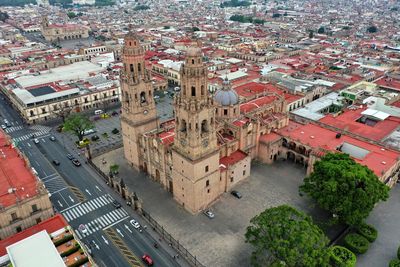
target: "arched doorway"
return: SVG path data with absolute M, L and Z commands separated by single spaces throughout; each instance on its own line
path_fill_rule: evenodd
M 295 154 L 293 152 L 289 151 L 287 153 L 287 159 L 293 161 L 295 161 Z
M 156 169 L 156 177 L 155 177 L 157 182 L 160 182 L 160 173 L 158 169 Z

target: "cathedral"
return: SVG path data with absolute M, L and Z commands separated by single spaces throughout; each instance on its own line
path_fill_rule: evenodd
M 50 24 L 46 16 L 42 18 L 41 27 L 41 32 L 46 41 L 59 41 L 72 39 L 87 38 L 89 37 L 89 29 L 88 27 L 76 24 Z
M 122 54 L 123 66 L 121 73 L 122 107 L 121 123 L 125 158 L 135 168 L 146 173 L 165 188 L 182 207 L 194 214 L 206 209 L 222 194 L 229 191 L 238 183 L 250 175 L 251 160 L 256 159 L 270 164 L 279 156 L 279 148 L 270 137 L 270 133 L 288 125 L 289 121 L 284 96 L 273 93 L 265 93 L 254 98 L 243 101 L 232 88 L 228 80 L 224 80 L 221 88 L 212 95 L 208 90 L 208 71 L 203 59 L 202 50 L 198 47 L 191 47 L 187 49 L 185 61 L 180 70 L 181 80 L 181 92 L 174 97 L 174 119 L 160 123 L 158 120 L 150 73 L 145 67 L 144 50 L 136 34 L 131 31 L 125 36 Z

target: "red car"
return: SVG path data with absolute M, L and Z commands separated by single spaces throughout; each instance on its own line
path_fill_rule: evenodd
M 153 265 L 153 261 L 149 255 L 145 254 L 142 256 L 142 260 L 149 266 L 152 266 Z

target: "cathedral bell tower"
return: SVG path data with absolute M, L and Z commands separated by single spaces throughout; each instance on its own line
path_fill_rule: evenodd
M 216 135 L 214 100 L 208 91 L 208 71 L 202 60 L 202 53 L 200 48 L 196 47 L 190 47 L 187 52 L 185 61 L 180 70 L 181 80 L 181 92 L 175 97 L 175 134 L 172 158 L 173 158 L 173 173 L 174 195 L 175 199 L 182 205 L 191 212 L 196 213 L 207 207 L 213 201 L 218 197 L 220 176 L 219 167 L 219 153 Z
M 131 31 L 125 36 L 122 54 L 123 68 L 121 72 L 121 82 L 122 106 L 121 125 L 123 138 L 124 152 L 126 158 L 135 168 L 147 171 L 146 166 L 143 162 L 143 151 L 140 139 L 141 135 L 152 130 L 157 128 L 158 123 L 155 102 L 153 98 L 153 89 L 150 74 L 145 67 L 144 53 L 144 49 L 140 44 L 138 37 Z

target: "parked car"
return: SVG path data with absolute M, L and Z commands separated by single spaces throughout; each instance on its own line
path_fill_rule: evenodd
M 232 193 L 231 194 L 237 198 L 239 199 L 242 198 L 242 194 L 239 192 L 235 190 L 234 190 L 230 192 Z
M 148 266 L 152 266 L 154 264 L 153 261 L 149 255 L 145 254 L 142 256 L 143 263 L 144 261 Z
M 61 164 L 60 163 L 58 160 L 55 159 L 51 162 L 53 162 L 53 164 L 57 166 Z
M 35 138 L 34 141 L 35 144 L 39 144 L 40 140 L 39 142 L 39 139 Z
M 117 201 L 115 199 L 112 203 L 115 208 L 121 208 L 121 204 Z
M 159 97 L 161 96 L 156 95 L 152 98 L 157 99 L 161 98 Z
M 215 217 L 214 213 L 212 211 L 208 210 L 207 210 L 205 211 L 204 212 L 204 213 L 207 217 L 211 219 Z
M 72 162 L 75 166 L 79 167 L 77 166 L 81 166 L 81 163 L 79 162 L 80 161 L 74 158 L 73 160 L 72 158 Z
M 49 136 L 51 137 L 49 138 L 51 141 L 55 141 L 57 139 L 53 136 Z
M 112 114 L 112 116 L 117 116 L 119 113 L 117 111 L 113 111 Z
M 75 159 L 74 158 L 71 154 L 67 154 L 67 158 L 71 160 Z
M 137 221 L 136 222 L 133 218 L 130 222 L 132 226 L 136 229 L 140 228 L 140 225 Z
M 97 135 L 93 135 L 91 138 L 92 141 L 97 141 L 99 138 L 99 136 Z
M 1 127 L 2 129 L 6 129 L 8 127 L 6 125 L 2 124 Z

